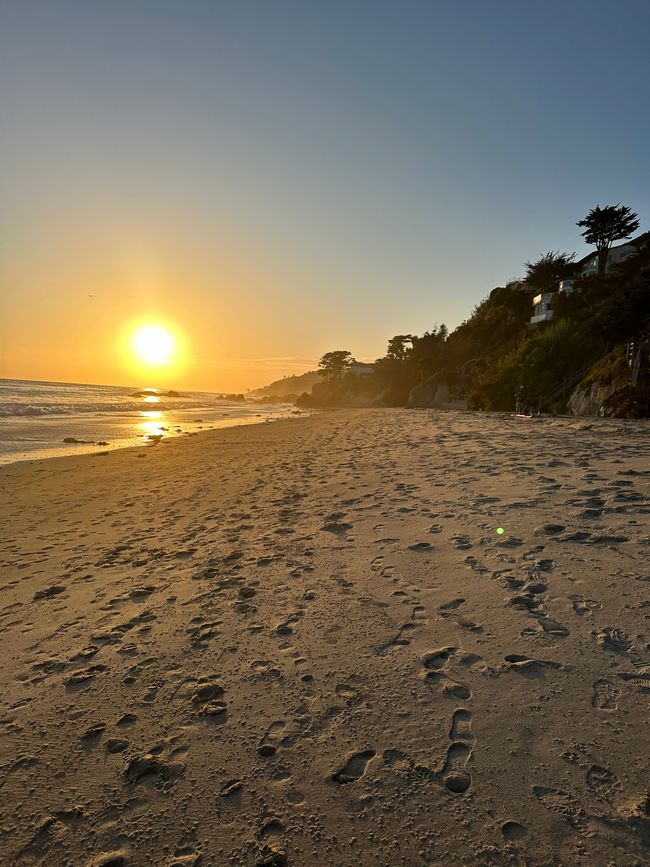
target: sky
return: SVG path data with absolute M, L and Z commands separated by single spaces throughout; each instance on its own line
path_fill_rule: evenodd
M 313 368 L 323 352 L 345 348 L 364 361 L 384 354 L 389 336 L 460 324 L 492 288 L 524 273 L 523 263 L 550 249 L 588 253 L 575 224 L 592 206 L 623 202 L 639 214 L 642 231 L 650 228 L 649 0 L 530 0 L 344 0 L 0 0 L 0 377 L 240 391 Z M 176 339 L 174 363 L 151 370 L 135 359 L 128 343 L 134 327 L 148 322 L 168 327 Z

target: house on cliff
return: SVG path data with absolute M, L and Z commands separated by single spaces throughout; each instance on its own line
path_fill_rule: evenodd
M 594 252 L 587 255 L 575 263 L 572 277 L 561 281 L 556 291 L 538 294 L 533 297 L 533 310 L 529 323 L 529 327 L 533 328 L 545 322 L 552 321 L 554 314 L 553 303 L 560 293 L 570 295 L 575 289 L 575 282 L 579 279 L 598 275 L 598 253 Z M 610 249 L 607 262 L 607 271 L 638 251 L 641 246 L 650 238 L 650 232 L 646 232 L 626 243 Z
M 374 373 L 375 368 L 375 364 L 354 361 L 348 368 L 348 373 L 359 378 L 364 379 L 370 376 Z

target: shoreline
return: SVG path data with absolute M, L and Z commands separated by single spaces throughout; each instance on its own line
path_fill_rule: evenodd
M 294 412 L 292 405 L 276 403 L 265 404 L 236 395 L 222 395 L 205 392 L 177 392 L 154 389 L 134 391 L 124 387 L 3 380 L 0 385 L 0 465 L 21 460 L 43 459 L 55 456 L 97 452 L 101 448 L 110 450 L 203 430 L 290 416 Z
M 513 413 L 497 411 L 489 412 L 474 410 L 450 408 L 408 407 L 321 407 L 298 410 L 292 409 L 289 415 L 260 419 L 247 418 L 227 419 L 217 426 L 205 426 L 201 429 L 165 436 L 158 442 L 132 442 L 116 445 L 106 450 L 106 444 L 92 443 L 79 443 L 79 445 L 94 445 L 96 450 L 86 450 L 64 454 L 49 454 L 0 462 L 0 471 L 16 464 L 29 464 L 58 459 L 73 458 L 84 456 L 93 457 L 103 457 L 111 453 L 131 449 L 140 449 L 154 448 L 162 443 L 202 436 L 234 428 L 262 425 L 284 421 L 295 421 L 298 417 L 307 418 L 317 415 L 363 412 L 374 413 L 391 412 L 428 413 L 435 417 L 439 414 L 443 415 L 454 415 L 517 421 L 543 422 L 552 427 L 564 426 L 576 430 L 589 430 L 595 425 L 611 428 L 615 431 L 627 428 L 631 429 L 650 428 L 650 419 L 615 419 L 592 416 L 551 415 L 531 416 L 517 416 Z
M 5 532 L 0 543 L 0 627 L 4 639 L 0 755 L 4 781 L 0 853 L 9 863 L 148 864 L 259 865 L 506 864 L 642 863 L 648 854 L 647 775 L 650 650 L 647 624 L 649 487 L 649 425 L 601 419 L 547 419 L 531 425 L 503 414 L 392 409 L 345 409 L 171 437 L 163 448 L 138 445 L 109 452 L 17 462 L 0 467 L 0 511 Z
M 246 416 L 208 421 L 199 425 L 193 422 L 182 422 L 192 428 L 181 432 L 164 430 L 159 441 L 153 442 L 157 434 L 139 434 L 138 437 L 142 442 L 136 440 L 132 437 L 116 437 L 111 440 L 99 442 L 80 439 L 67 444 L 62 441 L 45 448 L 35 450 L 27 456 L 14 459 L 10 453 L 0 456 L 0 469 L 18 463 L 28 463 L 64 457 L 72 457 L 84 455 L 103 455 L 127 448 L 145 447 L 201 434 L 236 427 L 268 423 L 289 418 L 298 414 L 294 409 L 278 411 L 275 416 L 262 418 L 260 413 L 254 417 Z M 68 431 L 84 435 L 73 421 Z M 59 422 L 58 417 L 50 417 L 48 421 L 70 424 L 69 419 Z M 299 414 L 306 415 L 316 411 L 302 410 Z M 13 454 L 25 454 L 27 450 Z M 143 420 L 139 424 L 146 424 Z M 167 425 L 174 425 L 172 421 Z

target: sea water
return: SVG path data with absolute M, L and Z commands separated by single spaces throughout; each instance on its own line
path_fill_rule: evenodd
M 265 421 L 290 416 L 294 410 L 290 405 L 265 405 L 248 398 L 245 402 L 224 400 L 219 394 L 203 392 L 181 392 L 177 398 L 157 389 L 0 379 L 0 464 L 72 454 L 89 453 L 136 445 L 153 444 L 163 438 L 188 435 L 197 431 Z M 78 442 L 63 442 L 67 438 Z

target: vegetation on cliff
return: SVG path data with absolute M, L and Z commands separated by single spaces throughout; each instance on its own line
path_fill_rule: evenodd
M 597 276 L 579 276 L 571 254 L 546 252 L 535 262 L 528 262 L 525 281 L 496 288 L 452 334 L 442 324 L 420 335 L 397 335 L 389 340 L 386 354 L 376 361 L 372 374 L 361 378 L 345 365 L 333 373 L 327 360 L 340 357 L 337 352 L 324 355 L 325 381 L 313 386 L 312 395 L 303 395 L 299 402 L 305 406 L 406 405 L 413 390 L 421 392 L 423 383 L 431 382 L 433 390 L 443 384 L 449 393 L 466 400 L 470 409 L 512 410 L 514 393 L 523 385 L 535 407 L 548 399 L 545 408 L 563 409 L 569 397 L 569 391 L 590 368 L 617 348 L 618 365 L 625 344 L 650 331 L 650 232 L 636 244 L 636 252 Z M 591 223 L 605 217 L 626 224 L 603 230 L 622 238 L 638 221 L 628 208 L 614 206 L 592 210 L 581 224 L 592 234 L 586 239 L 609 252 L 608 239 L 602 240 Z M 557 290 L 559 281 L 574 275 L 574 292 L 554 294 L 553 319 L 531 329 L 532 299 L 535 294 Z
M 296 396 L 306 392 L 310 392 L 313 385 L 321 381 L 318 371 L 310 371 L 305 374 L 286 376 L 263 387 L 254 389 L 249 396 L 263 398 L 279 398 L 283 397 L 294 399 Z

